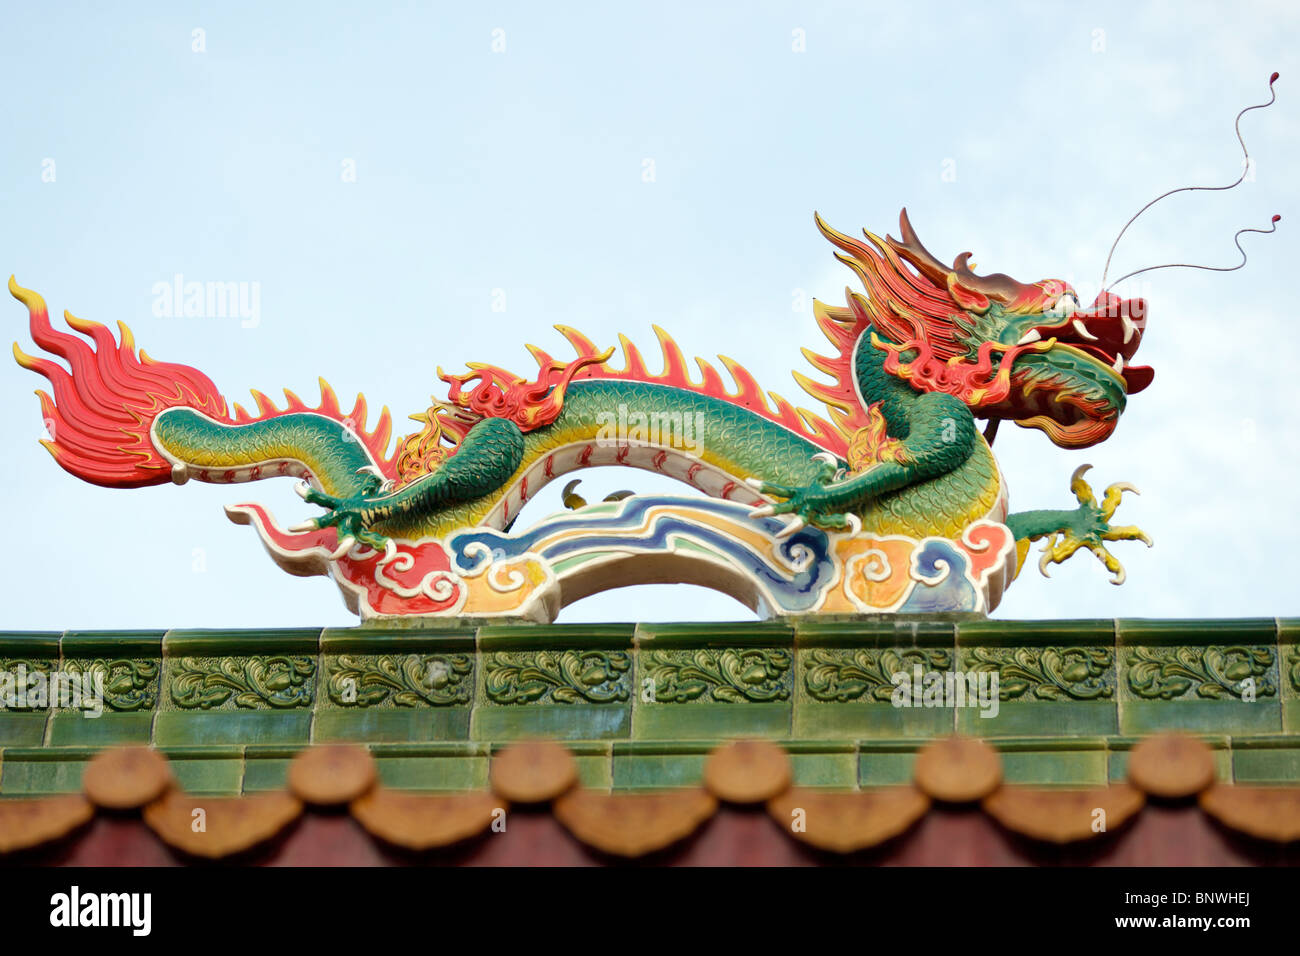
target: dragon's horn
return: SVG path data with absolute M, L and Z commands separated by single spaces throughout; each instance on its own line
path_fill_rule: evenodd
M 887 237 L 886 241 L 894 251 L 911 263 L 927 278 L 941 287 L 952 289 L 954 284 L 964 291 L 1009 305 L 1035 290 L 1006 274 L 998 273 L 985 276 L 975 275 L 968 264 L 971 253 L 965 252 L 957 256 L 952 267 L 945 266 L 924 247 L 917 237 L 904 208 L 900 214 L 900 227 L 903 237 L 903 242 Z M 959 300 L 965 301 L 966 297 L 960 295 Z
M 997 273 L 986 276 L 978 276 L 972 272 L 967 264 L 971 253 L 965 251 L 954 259 L 953 271 L 961 285 L 966 289 L 978 292 L 991 299 L 995 299 L 1007 305 L 1017 301 L 1026 291 L 1030 291 L 1026 285 L 1003 273 Z
M 949 274 L 954 270 L 945 266 L 925 248 L 918 238 L 910 222 L 906 208 L 900 212 L 900 228 L 903 238 L 901 242 L 890 236 L 886 236 L 886 241 L 893 250 L 913 265 L 927 278 L 941 288 L 946 288 Z

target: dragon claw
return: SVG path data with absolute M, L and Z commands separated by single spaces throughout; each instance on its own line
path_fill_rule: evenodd
M 822 461 L 816 479 L 820 483 L 825 484 L 830 482 L 835 479 L 840 470 L 837 463 Z
M 1058 533 L 1053 533 L 1048 538 L 1044 545 L 1041 557 L 1038 564 L 1038 568 L 1041 574 L 1045 577 L 1050 577 L 1047 566 L 1051 563 L 1058 563 L 1069 556 L 1056 557 L 1056 541 L 1059 536 Z
M 1150 536 L 1136 526 L 1111 526 L 1101 536 L 1103 540 L 1111 541 L 1126 540 L 1138 540 L 1146 544 L 1148 548 L 1153 547 L 1154 542 Z
M 376 550 L 382 550 L 387 554 L 391 544 L 395 549 L 395 544 L 390 538 L 365 529 L 359 529 L 355 532 L 355 536 L 359 542 Z
M 328 509 L 328 513 L 293 526 L 289 531 L 299 533 L 338 527 L 338 540 L 329 560 L 337 561 L 350 554 L 358 545 L 391 556 L 395 553 L 395 545 L 391 539 L 367 527 L 368 520 L 374 516 L 370 508 L 371 496 L 383 488 L 384 480 L 373 466 L 364 466 L 356 471 L 368 477 L 362 493 L 345 498 L 337 497 L 314 489 L 305 481 L 295 486 L 295 491 L 308 502 Z M 374 555 L 364 552 L 360 557 L 367 558 Z
M 832 484 L 844 474 L 843 462 L 830 452 L 819 452 L 811 457 L 816 464 L 808 485 L 795 487 L 749 478 L 745 481 L 764 495 L 786 500 L 759 504 L 750 512 L 753 518 L 793 515 L 793 520 L 785 524 L 776 534 L 776 538 L 787 538 L 807 526 L 833 531 L 848 531 L 854 534 L 861 530 L 861 521 L 856 515 L 841 512 Z
M 1072 514 L 1068 522 L 1047 536 L 1038 565 L 1040 572 L 1048 577 L 1048 565 L 1064 562 L 1082 547 L 1094 554 L 1112 575 L 1111 583 L 1118 585 L 1126 581 L 1126 572 L 1119 560 L 1105 546 L 1106 541 L 1138 540 L 1150 547 L 1154 544 L 1150 536 L 1135 526 L 1111 526 L 1109 521 L 1120 503 L 1124 492 L 1141 493 L 1129 482 L 1118 482 L 1106 487 L 1100 505 L 1091 487 L 1084 477 L 1091 465 L 1082 465 L 1071 475 L 1070 488 L 1080 505 Z
M 788 498 L 788 500 L 764 504 L 753 509 L 749 514 L 755 518 L 790 515 L 794 517 L 774 537 L 783 538 L 791 536 L 807 525 L 831 531 L 848 531 L 854 535 L 861 530 L 861 520 L 855 514 L 834 512 L 810 500 L 809 489 L 783 489 L 783 491 L 768 491 L 764 492 Z M 820 481 L 809 488 L 819 489 L 824 486 Z
M 1071 477 L 1070 484 L 1070 489 L 1075 495 L 1080 504 L 1095 507 L 1096 499 L 1089 484 L 1083 476 L 1092 468 L 1092 464 L 1084 464 L 1076 468 Z
M 368 476 L 361 493 L 366 496 L 384 493 L 390 490 L 394 486 L 394 482 L 386 477 L 378 466 L 372 464 L 362 466 L 356 470 L 356 474 Z
M 803 518 L 795 515 L 794 520 L 786 524 L 784 528 L 776 533 L 775 537 L 779 539 L 791 536 L 804 527 L 805 522 Z
M 1101 506 L 1102 517 L 1109 520 L 1120 503 L 1122 494 L 1126 491 L 1140 496 L 1140 492 L 1133 484 L 1126 482 L 1120 482 L 1112 484 L 1105 489 Z
M 312 488 L 305 480 L 294 485 L 297 494 L 309 503 L 316 504 L 329 509 L 337 509 L 343 504 L 343 500 Z

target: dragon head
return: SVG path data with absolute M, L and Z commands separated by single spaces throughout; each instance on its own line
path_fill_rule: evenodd
M 864 281 L 868 296 L 849 291 L 847 308 L 818 307 L 818 320 L 833 342 L 870 333 L 873 346 L 886 352 L 884 369 L 923 391 L 942 391 L 960 398 L 981 418 L 1013 420 L 1025 427 L 1039 428 L 1062 447 L 1085 447 L 1111 435 L 1130 395 L 1151 384 L 1153 370 L 1129 364 L 1145 329 L 1146 306 L 1142 299 L 1123 300 L 1104 291 L 1089 308 L 1082 307 L 1072 286 L 1060 279 L 1022 283 L 1005 274 L 975 275 L 966 252 L 958 256 L 951 267 L 941 264 L 918 240 L 904 209 L 900 217 L 902 240 L 865 233 L 867 243 L 837 233 L 817 217 L 818 227 L 842 252 L 836 254 Z M 825 360 L 817 366 L 833 373 L 834 360 Z

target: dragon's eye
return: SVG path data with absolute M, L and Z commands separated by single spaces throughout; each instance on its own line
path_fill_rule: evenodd
M 1059 298 L 1050 309 L 1048 309 L 1046 314 L 1061 316 L 1065 316 L 1070 315 L 1080 310 L 1081 306 L 1077 298 L 1072 293 L 1066 293 Z

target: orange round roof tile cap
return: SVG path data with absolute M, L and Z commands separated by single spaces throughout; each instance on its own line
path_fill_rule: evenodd
M 163 755 L 148 747 L 120 747 L 101 752 L 90 761 L 83 774 L 82 785 L 84 793 L 96 805 L 109 809 L 122 810 L 139 808 L 158 799 L 173 784 L 173 777 L 167 761 Z
M 604 793 L 575 789 L 556 800 L 553 806 L 554 815 L 573 835 L 586 844 L 608 854 L 629 858 L 639 857 L 671 846 L 694 833 L 717 810 L 717 800 L 707 791 L 700 788 L 648 793 Z
M 1214 756 L 1210 747 L 1202 741 L 1184 734 L 1164 734 L 1143 740 L 1132 750 L 1129 758 L 1128 775 L 1131 782 L 1151 796 L 1168 799 L 1178 799 L 1193 796 L 1212 785 L 1215 778 Z
M 550 801 L 574 787 L 579 780 L 576 762 L 569 750 L 557 742 L 537 740 L 513 744 L 494 757 L 491 768 L 491 786 L 493 791 L 513 803 L 529 804 Z
M 790 787 L 792 779 L 790 760 L 784 750 L 774 743 L 758 740 L 741 740 L 719 747 L 710 754 L 704 770 L 704 783 L 708 790 L 720 799 L 737 804 L 761 803 L 776 797 Z
M 369 833 L 392 845 L 415 851 L 421 851 L 454 845 L 478 835 L 503 817 L 509 802 L 491 793 L 476 791 L 454 794 L 428 794 L 404 792 L 376 787 L 350 804 L 351 813 Z
M 1145 803 L 1143 792 L 1124 783 L 1118 785 L 1081 790 L 1065 790 L 1011 786 L 1001 787 L 982 801 L 982 808 L 1006 829 L 1045 843 L 1064 844 L 1098 837 L 1118 829 L 1142 809 Z
M 791 836 L 814 847 L 836 853 L 849 853 L 876 846 L 905 832 L 925 814 L 930 805 L 930 798 L 912 786 L 894 786 L 856 792 L 823 791 L 811 788 L 791 788 L 767 802 L 768 814 Z
M 173 788 L 143 810 L 144 821 L 165 843 L 194 857 L 215 859 L 237 854 L 270 840 L 296 819 L 302 811 L 303 803 L 287 792 L 277 791 L 242 797 L 208 797 L 187 795 Z
M 27 849 L 62 838 L 90 820 L 94 816 L 95 806 L 79 793 L 32 799 L 0 799 L 0 854 Z
M 1201 793 L 1198 799 L 1201 809 L 1224 825 L 1254 838 L 1277 843 L 1288 843 L 1300 839 L 1300 786 L 1259 787 L 1215 784 Z
M 965 803 L 979 800 L 991 793 L 1000 785 L 1002 777 L 1001 759 L 995 749 L 986 742 L 973 738 L 953 737 L 930 744 L 918 754 L 914 769 L 914 779 L 920 789 L 935 800 L 951 803 Z
M 354 745 L 328 745 L 306 749 L 293 760 L 288 773 L 289 789 L 300 799 L 312 805 L 333 806 L 349 803 L 373 788 L 377 778 L 375 760 L 365 748 Z

